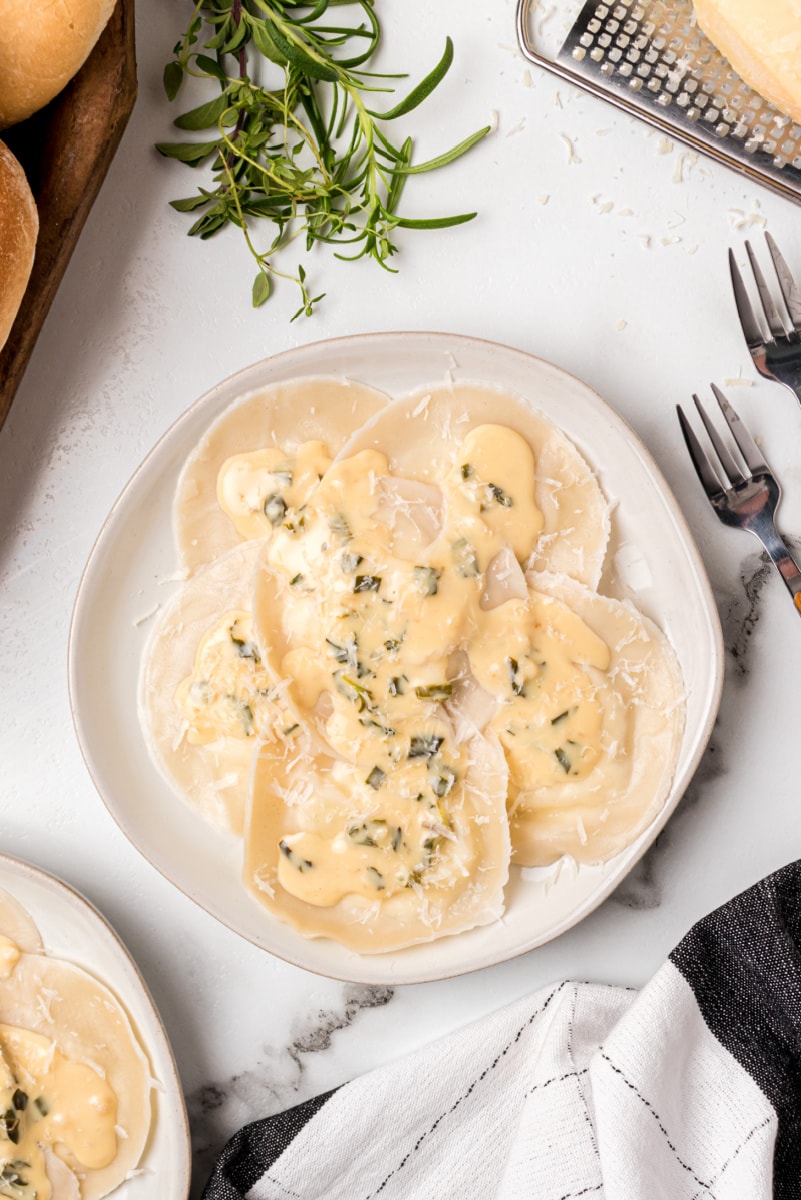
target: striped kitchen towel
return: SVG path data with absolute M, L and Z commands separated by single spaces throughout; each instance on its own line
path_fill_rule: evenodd
M 699 922 L 642 991 L 571 982 L 550 986 L 417 1052 L 291 1110 L 247 1125 L 226 1145 L 202 1200 L 571 1200 L 582 1197 L 616 1200 L 801 1200 L 801 862 L 782 869 Z

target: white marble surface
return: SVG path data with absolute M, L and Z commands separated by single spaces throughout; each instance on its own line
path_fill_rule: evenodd
M 240 1124 L 325 1090 L 556 978 L 569 977 L 640 985 L 697 917 L 801 852 L 801 815 L 794 762 L 801 628 L 781 584 L 747 536 L 720 528 L 705 503 L 681 443 L 673 406 L 713 380 L 726 385 L 787 488 L 780 523 L 790 539 L 801 529 L 800 412 L 790 394 L 756 377 L 737 326 L 726 270 L 726 248 L 768 227 L 801 273 L 800 209 L 524 64 L 514 45 L 513 0 L 489 6 L 455 0 L 382 0 L 376 5 L 386 28 L 382 64 L 420 76 L 437 59 L 447 32 L 455 38 L 456 58 L 449 79 L 410 123 L 424 158 L 497 115 L 495 134 L 449 171 L 422 177 L 407 189 L 409 215 L 477 207 L 479 219 L 454 231 L 402 234 L 397 276 L 317 255 L 306 265 L 327 298 L 311 320 L 289 323 L 297 296 L 283 285 L 262 311 L 249 308 L 250 264 L 236 235 L 196 243 L 166 201 L 193 188 L 189 171 L 156 155 L 152 143 L 171 136 L 172 112 L 161 90 L 161 74 L 189 5 L 138 0 L 139 99 L 118 153 L 71 262 L 0 440 L 2 528 L 0 849 L 59 874 L 89 897 L 111 921 L 137 959 L 162 1014 L 181 1070 L 196 1149 L 198 1195 L 213 1154 Z M 459 979 L 391 991 L 334 983 L 276 961 L 212 921 L 142 860 L 107 815 L 79 755 L 68 704 L 65 663 L 70 613 L 81 570 L 106 512 L 138 462 L 183 409 L 217 380 L 262 356 L 312 341 L 361 331 L 440 329 L 504 342 L 549 359 L 594 387 L 646 441 L 679 498 L 707 565 L 722 617 L 728 651 L 721 717 L 698 775 L 665 832 L 627 882 L 585 922 L 551 945 L 501 966 Z

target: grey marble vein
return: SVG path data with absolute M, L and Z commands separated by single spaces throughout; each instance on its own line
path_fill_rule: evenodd
M 215 1158 L 229 1138 L 243 1125 L 291 1107 L 309 1098 L 314 1093 L 306 1085 L 306 1061 L 308 1056 L 330 1050 L 335 1033 L 350 1027 L 362 1012 L 388 1004 L 394 994 L 391 988 L 357 985 L 343 985 L 341 1004 L 298 1015 L 288 1046 L 267 1045 L 258 1061 L 245 1071 L 224 1080 L 213 1081 L 186 1096 L 192 1142 L 193 1162 L 192 1198 L 199 1197 L 212 1169 Z
M 746 556 L 742 561 L 740 569 L 741 588 L 721 599 L 718 606 L 720 611 L 724 640 L 729 661 L 733 667 L 732 677 L 741 684 L 746 681 L 750 672 L 750 648 L 752 636 L 760 620 L 763 593 L 775 570 L 764 552 L 756 552 Z

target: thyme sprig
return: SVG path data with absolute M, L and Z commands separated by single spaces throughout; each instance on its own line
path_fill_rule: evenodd
M 201 78 L 214 86 L 216 95 L 175 118 L 174 126 L 188 132 L 215 131 L 208 139 L 157 143 L 160 153 L 192 167 L 210 166 L 212 186 L 199 186 L 197 194 L 171 202 L 173 207 L 196 217 L 188 233 L 207 240 L 229 224 L 240 228 L 258 268 L 252 287 L 252 303 L 257 308 L 269 298 L 274 277 L 294 279 L 303 300 L 294 317 L 310 316 L 323 295 L 312 296 L 302 264 L 294 275 L 278 269 L 274 260 L 300 235 L 309 251 L 317 242 L 335 246 L 335 257 L 350 259 L 370 257 L 386 269 L 397 248 L 393 240 L 395 229 L 440 229 L 472 220 L 474 212 L 424 219 L 403 218 L 397 209 L 408 176 L 441 168 L 464 154 L 490 131 L 487 125 L 445 152 L 420 164 L 412 162 L 412 138 L 395 145 L 385 131 L 386 124 L 415 110 L 443 80 L 454 58 L 450 37 L 438 64 L 402 99 L 382 112 L 373 106 L 399 76 L 365 70 L 382 36 L 372 0 L 198 0 L 188 27 L 163 73 L 167 97 L 174 101 L 186 76 Z M 253 238 L 254 223 L 265 218 L 274 225 L 274 237 L 265 251 L 257 248 Z M 260 81 L 272 75 L 275 87 Z

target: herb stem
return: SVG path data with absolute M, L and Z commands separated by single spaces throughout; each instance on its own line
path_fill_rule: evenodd
M 445 76 L 454 57 L 450 38 L 438 63 L 407 95 L 381 114 L 366 107 L 365 94 L 393 92 L 386 82 L 398 76 L 372 73 L 364 67 L 377 47 L 381 32 L 373 0 L 312 0 L 305 5 L 276 0 L 195 0 L 189 24 L 163 74 L 167 96 L 174 100 L 186 75 L 216 84 L 216 97 L 175 118 L 179 129 L 202 132 L 205 140 L 158 143 L 158 151 L 193 168 L 210 167 L 213 183 L 172 204 L 178 211 L 197 214 L 188 233 L 207 239 L 230 223 L 239 227 L 259 270 L 251 290 L 254 307 L 264 303 L 271 293 L 270 278 L 295 279 L 304 301 L 295 316 L 310 315 L 321 296 L 311 297 L 302 265 L 294 276 L 276 269 L 272 258 L 302 234 L 308 252 L 317 243 L 355 247 L 354 253 L 335 255 L 346 260 L 370 257 L 387 270 L 397 249 L 392 240 L 396 228 L 440 229 L 473 219 L 475 212 L 427 219 L 404 218 L 397 210 L 408 176 L 440 168 L 467 152 L 490 131 L 481 128 L 446 152 L 419 164 L 412 164 L 412 138 L 396 146 L 384 130 L 391 121 L 410 112 L 427 99 Z M 249 55 L 269 62 L 270 71 L 283 70 L 283 85 L 269 87 L 258 84 L 258 71 L 249 71 Z M 267 252 L 258 250 L 251 232 L 255 221 L 271 220 L 276 230 Z M 356 18 L 331 21 L 326 15 L 342 8 L 356 11 Z M 237 73 L 230 75 L 225 65 L 228 54 L 235 58 Z

